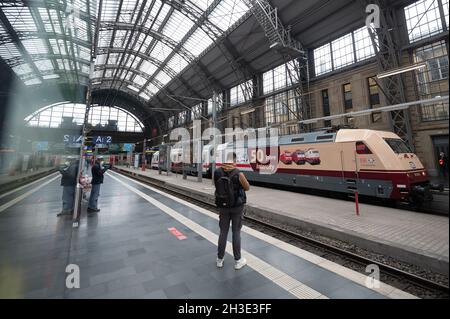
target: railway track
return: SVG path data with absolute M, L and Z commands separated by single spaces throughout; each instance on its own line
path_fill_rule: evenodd
M 408 292 L 421 298 L 449 298 L 449 293 L 448 278 L 445 284 L 429 279 L 369 257 L 358 254 L 314 238 L 312 236 L 304 235 L 299 232 L 290 230 L 278 225 L 246 215 L 244 219 L 246 225 L 257 229 L 263 232 L 293 244 L 301 248 L 312 252 L 352 269 L 365 274 L 365 269 L 367 265 L 372 264 L 377 265 L 381 271 L 380 278 L 381 281 Z M 208 202 L 193 198 L 162 186 L 160 183 L 154 182 L 146 178 L 126 172 L 114 170 L 116 172 L 125 176 L 131 177 L 157 189 L 211 211 L 218 213 L 216 206 Z

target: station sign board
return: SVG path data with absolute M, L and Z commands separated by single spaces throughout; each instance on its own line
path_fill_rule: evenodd
M 80 148 L 82 140 L 82 135 L 64 135 L 63 139 L 65 144 L 76 145 Z M 112 137 L 110 136 L 92 136 L 92 144 L 97 145 L 99 144 L 104 145 L 108 145 L 112 143 Z

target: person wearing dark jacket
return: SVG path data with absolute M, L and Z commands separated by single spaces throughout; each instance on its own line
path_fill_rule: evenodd
M 245 258 L 241 256 L 241 239 L 240 230 L 241 232 L 244 205 L 246 201 L 246 197 L 245 192 L 250 190 L 250 186 L 244 174 L 236 168 L 236 153 L 231 153 L 227 155 L 228 161 L 214 172 L 214 179 L 216 190 L 216 203 L 219 208 L 219 223 L 220 233 L 218 241 L 217 267 L 222 268 L 224 263 L 224 258 L 228 234 L 231 221 L 232 227 L 232 240 L 233 252 L 235 263 L 234 268 L 237 270 L 245 266 L 247 262 Z M 220 180 L 225 177 L 229 179 L 233 185 L 233 189 L 236 193 L 233 196 L 235 200 L 233 206 L 221 207 L 218 202 L 218 189 L 220 189 Z
M 76 158 L 69 158 L 66 166 L 60 167 L 59 171 L 62 175 L 61 182 L 61 186 L 63 186 L 63 194 L 62 196 L 63 208 L 61 212 L 57 214 L 57 216 L 68 215 L 73 214 L 74 208 L 74 202 L 75 192 L 77 181 L 78 167 L 79 163 Z
M 103 182 L 104 174 L 108 168 L 104 168 L 102 164 L 103 162 L 103 157 L 98 157 L 92 167 L 92 183 L 91 181 L 92 186 L 87 212 L 99 212 L 98 205 L 98 198 L 100 194 L 100 187 Z

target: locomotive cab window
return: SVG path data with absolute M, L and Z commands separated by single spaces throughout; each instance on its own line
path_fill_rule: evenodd
M 411 153 L 411 151 L 409 147 L 403 140 L 399 139 L 390 138 L 386 138 L 384 139 L 386 142 L 396 154 L 405 153 Z
M 357 141 L 359 142 L 356 142 L 356 150 L 357 154 L 372 154 L 371 150 L 367 147 L 365 143 L 361 141 Z

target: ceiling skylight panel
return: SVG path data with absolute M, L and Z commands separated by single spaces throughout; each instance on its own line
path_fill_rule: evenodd
M 115 21 L 116 15 L 117 17 L 117 12 L 119 7 L 120 1 L 116 0 L 104 0 L 102 4 L 102 9 L 101 20 L 104 21 Z
M 152 75 L 157 69 L 157 67 L 153 64 L 147 61 L 143 61 L 140 68 L 141 71 L 146 73 L 150 75 Z
M 97 55 L 95 63 L 95 65 L 102 65 L 106 63 L 106 61 L 107 55 L 105 54 L 100 54 L 102 55 Z
M 45 60 L 38 60 L 34 61 L 34 63 L 39 70 L 42 71 L 48 71 L 53 70 L 53 65 L 51 61 L 47 59 L 43 59 Z
M 38 11 L 44 26 L 45 31 L 48 32 L 53 32 L 52 23 L 49 16 L 46 8 L 38 8 Z
M 147 101 L 150 99 L 150 96 L 147 94 L 143 92 L 139 94 L 140 97 Z
M 169 81 L 170 83 L 171 77 L 164 72 L 162 71 L 160 71 L 155 78 L 158 81 L 163 85 L 166 85 Z
M 136 51 L 145 52 L 152 39 L 152 37 L 148 36 L 145 35 L 147 34 L 141 33 L 139 32 L 137 35 L 138 39 L 135 44 L 133 49 Z
M 24 81 L 24 84 L 28 86 L 29 85 L 41 84 L 43 82 L 41 81 L 37 78 L 34 78 L 26 81 Z
M 86 21 L 83 20 L 78 18 L 75 18 L 74 21 L 74 25 L 72 35 L 73 36 L 79 39 L 86 41 L 88 41 L 88 34 L 87 25 Z
M 150 27 L 152 23 L 156 18 L 156 13 L 157 15 L 158 11 L 162 4 L 160 0 L 156 0 L 152 8 L 151 7 L 151 12 L 150 12 L 146 21 L 144 21 L 144 26 L 146 27 Z
M 167 36 L 177 42 L 179 42 L 186 34 L 194 24 L 188 17 L 178 11 L 174 11 L 166 25 L 163 30 L 163 34 Z
M 103 70 L 97 70 L 95 71 L 94 72 L 94 79 L 97 78 L 101 78 L 103 75 Z
M 0 46 L 0 58 L 1 56 L 4 60 L 8 60 L 17 57 L 21 57 L 21 54 L 16 45 L 17 44 L 11 43 L 7 43 Z
M 105 73 L 105 78 L 112 78 L 113 74 L 113 70 L 111 69 L 107 69 Z
M 119 21 L 122 22 L 130 23 L 134 23 L 135 20 L 138 12 L 141 5 L 138 0 L 124 0 L 122 6 L 119 18 Z
M 71 69 L 71 63 L 70 65 L 69 60 L 65 59 L 57 59 L 58 68 L 63 70 L 66 69 Z
M 196 0 L 194 1 L 193 1 L 197 7 L 198 7 L 204 11 L 213 3 L 213 0 Z
M 213 43 L 213 41 L 203 30 L 199 28 L 192 35 L 186 42 L 184 46 L 185 49 L 196 57 L 200 55 L 203 51 Z
M 56 79 L 61 77 L 57 74 L 47 74 L 49 75 L 44 75 L 43 78 L 45 80 Z
M 127 87 L 132 90 L 136 92 L 139 92 L 139 89 L 137 87 L 130 85 L 127 86 Z
M 86 64 L 82 63 L 81 65 L 80 63 L 81 68 L 81 72 L 88 76 L 89 76 L 90 70 L 90 66 Z
M 159 90 L 159 89 L 155 84 L 151 83 L 149 83 L 147 87 L 146 86 L 147 91 L 151 93 L 152 95 L 156 94 Z
M 177 73 L 181 72 L 188 64 L 189 63 L 178 54 L 175 54 L 173 58 L 169 61 L 167 65 Z
M 42 39 L 26 39 L 21 41 L 23 42 L 22 43 L 29 54 L 33 55 L 34 54 L 47 54 L 48 52 L 47 47 Z
M 164 4 L 161 10 L 157 16 L 152 19 L 156 19 L 152 29 L 154 30 L 158 30 L 169 12 L 171 8 L 169 5 Z M 156 15 L 159 12 L 155 10 L 154 14 Z M 153 15 L 153 11 L 152 9 L 152 13 Z M 150 22 L 149 27 L 151 24 Z
M 240 18 L 246 13 L 249 9 L 242 0 L 223 0 L 213 11 L 208 17 L 210 22 L 211 22 L 223 31 L 227 30 Z
M 117 53 L 110 53 L 109 58 L 107 62 L 105 61 L 106 64 L 116 64 L 118 63 L 119 54 Z
M 31 67 L 26 63 L 22 63 L 24 64 L 20 64 L 12 68 L 13 71 L 19 76 L 21 76 L 25 74 L 31 73 L 32 71 Z
M 166 45 L 161 42 L 157 42 L 157 43 L 154 47 L 151 53 L 151 56 L 160 61 L 164 61 L 167 57 L 172 51 L 172 49 Z
M 58 13 L 57 11 L 53 9 L 50 9 L 48 10 L 49 14 L 49 19 L 50 25 L 49 23 L 49 28 L 48 30 L 46 25 L 46 31 L 49 32 L 53 32 L 53 30 L 50 24 L 52 24 L 54 29 L 54 32 L 58 34 L 63 34 L 60 22 L 59 21 Z M 64 24 L 64 19 L 63 22 Z
M 120 48 L 124 46 L 124 41 L 126 37 L 127 39 L 127 33 L 129 33 L 125 30 L 117 30 L 115 36 L 113 43 L 113 47 L 118 47 Z
M 84 60 L 90 60 L 90 49 L 89 49 L 85 47 L 80 45 L 76 45 L 76 47 L 79 53 L 79 57 Z
M 61 55 L 65 55 L 67 54 L 65 48 L 63 40 L 60 40 L 59 44 L 57 39 L 49 39 L 49 42 L 51 46 L 52 50 L 55 54 L 61 53 Z
M 33 31 L 34 33 L 37 29 L 34 20 L 28 7 L 7 7 L 1 8 L 12 26 L 14 27 L 15 31 L 22 32 Z
M 124 61 L 126 61 L 126 67 L 130 67 L 131 66 L 132 68 L 136 68 L 139 63 L 140 63 L 141 59 L 142 58 L 136 57 L 136 59 L 134 55 L 126 55 L 128 56 L 124 58 Z
M 134 79 L 134 81 L 137 85 L 142 86 L 146 83 L 146 79 L 139 75 L 137 75 Z
M 99 44 L 98 42 L 99 47 L 109 47 L 109 46 L 111 39 L 112 34 L 112 30 L 101 30 L 99 33 Z

